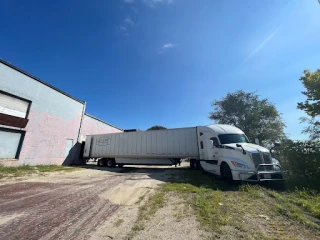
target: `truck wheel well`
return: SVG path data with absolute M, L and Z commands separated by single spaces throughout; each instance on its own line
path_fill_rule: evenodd
M 224 179 L 228 181 L 232 181 L 233 179 L 230 166 L 224 161 L 220 164 L 220 176 Z
M 221 172 L 223 167 L 228 166 L 230 169 L 230 167 L 227 162 L 223 161 L 222 163 L 221 161 L 220 168 L 220 174 Z
M 221 161 L 220 168 L 220 170 L 222 166 L 226 164 L 228 165 L 224 160 L 222 163 Z

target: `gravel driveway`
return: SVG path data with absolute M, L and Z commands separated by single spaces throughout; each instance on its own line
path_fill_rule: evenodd
M 75 172 L 61 173 L 54 173 L 44 176 L 34 176 L 23 179 L 0 183 L 0 239 L 90 239 L 118 239 L 125 238 L 126 232 L 130 231 L 130 226 L 134 221 L 139 208 L 137 203 L 142 196 L 153 192 L 155 187 L 167 179 L 171 174 L 180 169 L 174 168 L 121 168 L 107 169 L 94 167 Z

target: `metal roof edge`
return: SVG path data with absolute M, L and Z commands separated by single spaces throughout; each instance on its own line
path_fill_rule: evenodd
M 45 85 L 66 96 L 70 98 L 83 104 L 85 103 L 85 102 L 73 97 L 70 95 L 55 87 L 47 83 L 32 75 L 13 65 L 7 62 L 0 58 L 0 63 L 1 63 L 23 74 Z
M 124 130 L 113 125 L 102 120 L 87 113 L 84 113 L 85 115 L 94 119 L 108 125 L 122 131 Z

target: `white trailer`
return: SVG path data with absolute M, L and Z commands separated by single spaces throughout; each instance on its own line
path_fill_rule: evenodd
M 197 127 L 186 128 L 162 130 L 142 131 L 94 135 L 90 135 L 86 136 L 86 142 L 83 154 L 85 158 L 102 158 L 98 163 L 101 165 L 105 165 L 111 167 L 117 164 L 121 166 L 126 165 L 173 165 L 180 161 L 180 159 L 189 157 L 196 158 L 199 156 L 197 141 Z
M 95 158 L 99 159 L 97 164 L 109 167 L 128 165 L 175 165 L 180 162 L 180 159 L 186 158 L 190 158 L 190 167 L 197 169 L 199 168 L 229 180 L 263 181 L 270 180 L 284 180 L 280 165 L 278 161 L 272 159 L 270 150 L 255 144 L 250 143 L 243 131 L 235 127 L 228 125 L 208 125 L 210 126 L 161 130 L 129 132 L 105 134 L 93 135 L 87 135 L 83 155 L 85 159 Z

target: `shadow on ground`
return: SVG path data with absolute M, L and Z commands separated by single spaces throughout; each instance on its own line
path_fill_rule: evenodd
M 239 191 L 243 185 L 262 186 L 269 189 L 277 191 L 282 191 L 286 190 L 285 184 L 282 182 L 262 182 L 258 183 L 238 182 L 229 183 L 209 173 L 199 170 L 192 170 L 186 163 L 179 167 L 163 166 L 130 166 L 109 168 L 107 167 L 103 167 L 91 164 L 84 165 L 79 167 L 93 170 L 111 172 L 117 176 L 118 174 L 122 176 L 122 175 L 127 173 L 133 176 L 136 175 L 146 175 L 150 178 L 158 180 L 169 183 L 186 183 L 198 187 L 211 188 L 209 189 L 224 191 Z M 140 178 L 138 179 L 142 180 L 145 178 Z

